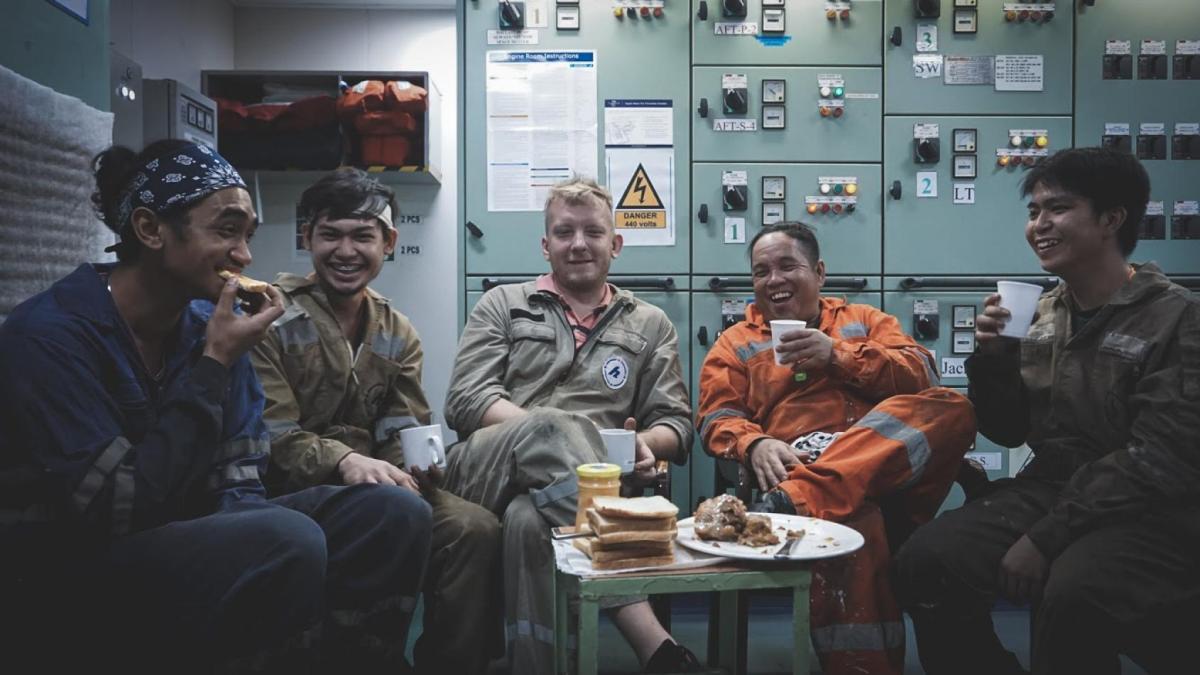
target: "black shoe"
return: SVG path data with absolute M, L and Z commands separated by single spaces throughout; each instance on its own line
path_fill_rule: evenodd
M 668 639 L 663 641 L 645 665 L 644 673 L 681 673 L 700 672 L 703 667 L 692 652 L 687 648 Z

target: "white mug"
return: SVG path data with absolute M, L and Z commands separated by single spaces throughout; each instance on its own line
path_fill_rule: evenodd
M 599 432 L 606 448 L 608 463 L 620 466 L 622 474 L 627 474 L 633 472 L 636 459 L 636 431 L 621 429 L 601 429 Z
M 445 452 L 439 423 L 431 425 L 407 428 L 400 430 L 400 437 L 404 460 L 406 468 L 427 471 L 431 465 L 441 466 L 445 464 Z

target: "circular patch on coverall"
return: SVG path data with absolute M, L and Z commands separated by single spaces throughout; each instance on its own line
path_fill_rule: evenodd
M 602 368 L 602 372 L 605 382 L 610 389 L 619 389 L 624 386 L 628 378 L 629 372 L 629 368 L 625 359 L 619 356 L 614 356 L 607 359 L 604 363 Z

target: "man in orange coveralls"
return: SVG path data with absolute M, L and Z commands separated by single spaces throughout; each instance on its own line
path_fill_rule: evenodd
M 905 639 L 903 621 L 888 578 L 889 537 L 900 539 L 933 516 L 949 490 L 976 432 L 970 401 L 954 391 L 938 387 L 931 354 L 904 334 L 895 318 L 875 308 L 819 295 L 826 272 L 813 230 L 800 223 L 780 223 L 763 228 L 750 243 L 755 302 L 747 307 L 745 319 L 722 333 L 707 356 L 701 371 L 698 425 L 707 452 L 717 457 L 737 460 L 751 467 L 764 494 L 763 510 L 808 515 L 847 524 L 864 534 L 866 545 L 855 554 L 814 565 L 810 608 L 813 641 L 825 673 L 902 674 Z M 783 366 L 775 363 L 769 321 L 777 319 L 805 320 L 810 328 L 787 331 L 778 349 Z

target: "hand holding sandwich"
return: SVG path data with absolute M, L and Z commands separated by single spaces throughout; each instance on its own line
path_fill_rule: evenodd
M 252 314 L 238 314 L 233 311 L 236 296 L 239 290 L 239 279 L 233 276 L 226 281 L 207 326 L 204 355 L 214 359 L 227 368 L 249 349 L 263 339 L 272 322 L 284 313 L 282 299 L 277 289 L 267 283 L 259 287 L 266 300 L 256 309 L 251 309 Z

